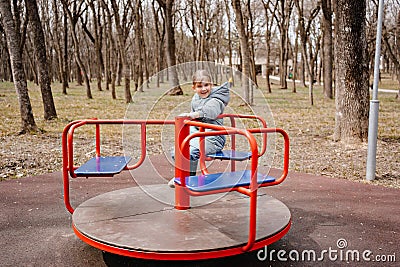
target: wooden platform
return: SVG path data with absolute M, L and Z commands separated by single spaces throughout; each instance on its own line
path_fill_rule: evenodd
M 141 253 L 154 254 L 155 259 L 164 258 L 159 254 L 192 254 L 200 252 L 220 251 L 242 246 L 246 244 L 248 236 L 249 199 L 243 195 L 238 193 L 220 194 L 217 199 L 215 196 L 191 197 L 193 208 L 183 211 L 176 210 L 173 206 L 174 200 L 174 189 L 169 188 L 166 184 L 160 184 L 117 190 L 103 194 L 88 200 L 80 205 L 73 214 L 73 224 L 78 236 L 86 242 L 90 240 L 97 244 L 104 244 L 113 248 L 134 251 Z M 282 232 L 288 230 L 291 219 L 290 211 L 283 203 L 265 194 L 260 194 L 258 200 L 257 234 L 256 241 L 260 241 L 268 239 Z

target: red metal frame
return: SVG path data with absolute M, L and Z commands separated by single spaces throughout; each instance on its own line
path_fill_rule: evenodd
M 70 202 L 69 185 L 69 177 L 76 178 L 73 153 L 73 136 L 75 129 L 87 125 L 95 125 L 96 151 L 96 156 L 100 157 L 101 153 L 100 140 L 100 125 L 115 124 L 135 124 L 141 126 L 141 157 L 135 164 L 126 166 L 125 170 L 135 169 L 143 163 L 146 155 L 146 125 L 151 124 L 175 124 L 175 176 L 180 178 L 181 184 L 175 186 L 175 208 L 183 210 L 190 208 L 190 197 L 234 191 L 250 196 L 249 217 L 249 226 L 248 241 L 244 246 L 211 251 L 201 251 L 190 253 L 171 253 L 136 251 L 112 246 L 92 239 L 79 232 L 73 224 L 73 228 L 77 236 L 90 245 L 108 252 L 126 256 L 148 259 L 177 260 L 194 260 L 228 256 L 258 249 L 277 241 L 287 233 L 291 225 L 291 221 L 280 231 L 276 234 L 263 240 L 255 240 L 256 232 L 257 192 L 259 187 L 276 185 L 284 181 L 288 174 L 289 158 L 289 137 L 284 130 L 277 128 L 267 128 L 265 120 L 258 116 L 234 114 L 222 114 L 221 118 L 229 117 L 231 121 L 231 127 L 224 127 L 190 120 L 186 117 L 178 117 L 174 120 L 103 120 L 93 119 L 72 121 L 64 129 L 62 135 L 64 196 L 65 207 L 72 214 L 74 210 Z M 251 181 L 249 186 L 236 187 L 205 192 L 195 192 L 186 187 L 185 177 L 189 176 L 190 162 L 189 143 L 192 138 L 200 137 L 200 159 L 202 170 L 207 173 L 205 166 L 204 140 L 206 136 L 225 135 L 232 135 L 232 150 L 236 149 L 235 138 L 238 134 L 243 136 L 248 140 L 252 156 L 250 160 L 251 172 Z M 283 156 L 284 164 L 281 176 L 273 182 L 259 185 L 257 181 L 258 158 L 266 152 L 267 133 L 280 133 L 284 139 L 284 149 Z M 249 129 L 240 129 L 236 128 L 235 118 L 258 119 L 264 127 Z M 264 134 L 260 153 L 257 142 L 253 134 Z M 199 126 L 200 132 L 190 134 L 189 126 Z M 213 129 L 206 133 L 205 129 Z
M 236 119 L 247 119 L 258 120 L 262 127 L 263 128 L 267 128 L 267 124 L 265 120 L 261 117 L 256 115 L 231 114 L 230 114 L 222 114 L 217 117 L 220 118 L 230 118 L 230 127 L 236 128 Z M 199 158 L 199 163 L 202 174 L 207 174 L 209 173 L 206 166 L 205 161 L 215 160 L 204 155 Z M 267 135 L 263 134 L 262 142 L 260 146 L 261 150 L 258 155 L 263 156 L 266 150 L 267 139 Z M 231 135 L 231 150 L 236 150 L 236 142 L 235 133 Z M 236 163 L 235 159 L 230 161 L 231 170 L 233 173 L 236 169 Z M 202 147 L 204 152 L 204 137 L 200 137 L 200 147 Z M 200 132 L 204 131 L 203 127 L 199 127 Z
M 183 210 L 190 208 L 190 196 L 201 196 L 211 194 L 234 191 L 244 194 L 250 197 L 250 208 L 249 228 L 248 241 L 246 245 L 242 247 L 242 251 L 249 251 L 254 245 L 256 233 L 257 194 L 258 187 L 262 187 L 275 185 L 284 181 L 288 174 L 289 160 L 289 138 L 287 134 L 284 130 L 277 128 L 269 128 L 241 129 L 230 127 L 226 127 L 204 123 L 196 121 L 192 121 L 184 117 L 176 117 L 175 122 L 175 177 L 180 177 L 180 184 L 176 184 L 175 195 L 175 208 Z M 225 135 L 236 135 L 239 134 L 245 136 L 249 142 L 250 150 L 252 154 L 251 161 L 251 181 L 248 187 L 241 186 L 204 192 L 195 192 L 186 187 L 185 177 L 189 176 L 189 143 L 192 138 L 200 137 L 201 141 L 200 151 L 201 159 L 204 159 L 204 138 L 208 136 Z M 259 156 L 257 142 L 252 133 L 262 133 L 265 135 L 268 133 L 280 133 L 284 139 L 284 163 L 282 175 L 274 182 L 258 185 L 257 180 L 258 160 Z M 189 135 L 189 126 L 196 126 L 200 128 L 200 131 Z M 213 131 L 206 132 L 205 129 L 212 129 Z
M 222 248 L 220 250 L 206 251 L 182 252 L 156 252 L 135 250 L 112 246 L 105 243 L 102 243 L 83 234 L 73 225 L 72 225 L 74 232 L 81 240 L 90 245 L 101 250 L 106 251 L 110 253 L 128 257 L 138 258 L 152 260 L 201 260 L 231 256 L 241 254 L 243 253 L 242 247 Z M 291 226 L 291 219 L 288 224 L 281 230 L 274 235 L 267 237 L 267 238 L 255 241 L 253 247 L 248 251 L 253 251 L 264 248 L 266 246 L 276 242 L 288 233 Z
M 70 202 L 69 185 L 69 177 L 76 178 L 77 176 L 74 171 L 79 167 L 74 166 L 73 145 L 73 137 L 75 129 L 76 129 L 85 125 L 95 125 L 95 135 L 96 157 L 100 157 L 101 153 L 100 144 L 100 125 L 123 124 L 129 124 L 140 125 L 141 129 L 141 155 L 138 161 L 132 165 L 126 166 L 124 170 L 130 170 L 139 167 L 144 161 L 146 154 L 146 125 L 164 125 L 162 124 L 172 125 L 176 122 L 172 120 L 110 120 L 89 119 L 85 120 L 79 120 L 69 123 L 64 129 L 62 135 L 63 172 L 64 196 L 65 206 L 71 214 L 75 211 Z

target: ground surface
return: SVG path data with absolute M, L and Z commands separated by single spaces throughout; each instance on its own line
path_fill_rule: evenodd
M 398 252 L 400 248 L 399 238 L 400 228 L 400 214 L 395 212 L 399 205 L 398 190 L 377 185 L 369 185 L 341 179 L 291 172 L 283 184 L 262 190 L 287 205 L 292 215 L 292 225 L 287 235 L 264 250 L 233 257 L 206 261 L 176 263 L 133 260 L 106 254 L 103 259 L 101 251 L 89 246 L 76 237 L 71 227 L 71 216 L 64 207 L 62 189 L 62 176 L 60 172 L 45 175 L 2 181 L 0 188 L 0 204 L 2 216 L 0 216 L 0 242 L 1 266 L 105 266 L 105 262 L 110 266 L 274 266 L 399 266 Z M 71 180 L 71 202 L 74 207 L 88 199 L 102 193 L 129 187 L 136 186 L 129 172 L 124 172 L 111 179 L 97 178 Z M 164 169 L 164 173 L 170 172 L 167 161 L 154 157 L 159 169 Z M 166 232 L 172 226 L 165 225 Z M 141 173 L 150 173 L 148 168 Z

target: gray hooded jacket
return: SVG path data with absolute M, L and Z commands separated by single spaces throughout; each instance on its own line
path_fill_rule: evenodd
M 203 122 L 218 125 L 222 125 L 222 119 L 216 119 L 219 115 L 223 113 L 225 107 L 228 103 L 230 98 L 229 83 L 225 81 L 225 83 L 217 87 L 212 87 L 210 95 L 206 98 L 201 98 L 199 95 L 195 94 L 192 99 L 191 106 L 191 112 L 198 112 L 200 115 L 199 120 Z
M 225 107 L 228 103 L 230 98 L 230 94 L 229 83 L 225 81 L 225 83 L 217 87 L 212 87 L 210 95 L 206 98 L 201 98 L 197 93 L 193 96 L 191 104 L 191 112 L 198 112 L 201 116 L 197 119 L 202 122 L 222 126 L 223 124 L 223 119 L 216 119 L 219 115 L 223 113 Z M 207 137 L 206 139 L 213 143 L 216 147 L 216 151 L 222 149 L 225 143 L 225 136 L 215 136 Z M 196 127 L 191 127 L 191 133 L 200 130 Z

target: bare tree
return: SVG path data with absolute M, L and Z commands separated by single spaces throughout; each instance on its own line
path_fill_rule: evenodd
M 175 31 L 173 25 L 173 10 L 174 0 L 156 0 L 164 12 L 164 20 L 166 32 L 166 50 L 168 69 L 169 78 L 171 83 L 171 88 L 168 93 L 170 95 L 182 95 L 183 92 L 179 84 L 178 74 L 175 67 L 176 63 L 175 46 L 176 46 L 175 41 Z
M 106 66 L 110 68 L 109 69 L 108 71 L 106 67 L 106 73 L 110 72 L 111 76 L 111 82 L 110 80 L 111 86 L 111 93 L 112 99 L 116 99 L 116 86 L 117 70 L 117 66 L 119 63 L 118 55 L 117 50 L 117 46 L 114 39 L 112 29 L 112 16 L 110 11 L 108 7 L 105 3 L 106 2 L 102 1 L 102 6 L 105 18 L 104 17 L 106 28 L 106 39 L 111 48 L 107 54 L 106 52 Z M 108 83 L 108 77 L 105 82 Z M 108 47 L 106 44 L 106 48 Z
M 95 69 L 97 84 L 98 91 L 102 91 L 102 85 L 101 87 L 102 77 L 102 73 L 104 70 L 104 65 L 102 53 L 102 27 L 100 17 L 99 5 L 95 6 L 94 1 L 88 0 L 88 4 L 92 12 L 93 34 L 89 31 L 86 24 L 86 20 L 85 22 L 81 16 L 82 25 L 84 30 L 88 36 L 90 41 L 94 44 L 95 48 L 96 61 L 95 65 Z
M 158 7 L 157 9 L 154 1 L 152 4 L 153 15 L 154 19 L 154 24 L 156 36 L 155 40 L 156 44 L 157 51 L 156 58 L 156 71 L 157 75 L 156 80 L 156 86 L 158 87 L 160 86 L 160 82 L 162 82 L 163 77 L 160 77 L 160 74 L 164 57 L 164 45 L 163 47 L 165 36 L 165 22 L 160 25 L 159 24 L 159 20 L 158 18 L 159 14 L 162 15 L 162 11 L 161 13 Z
M 7 41 L 5 36 L 5 32 L 3 28 L 1 22 L 0 24 L 0 35 L 1 33 L 0 46 L 1 63 L 2 65 L 0 71 L 1 74 L 0 79 L 3 79 L 12 82 L 12 77 L 11 64 L 10 57 L 8 51 Z
M 132 97 L 130 89 L 130 71 L 126 48 L 128 36 L 133 23 L 133 15 L 128 13 L 130 2 L 129 0 L 127 4 L 123 3 L 122 10 L 123 15 L 121 20 L 120 12 L 120 8 L 115 0 L 110 0 L 113 11 L 113 13 L 115 24 L 117 30 L 119 53 L 123 71 L 124 72 L 125 88 L 125 99 L 126 103 L 132 102 Z
M 67 89 L 68 80 L 64 84 L 64 79 L 68 78 L 64 72 L 64 65 L 65 67 L 63 49 L 61 43 L 61 35 L 59 31 L 60 25 L 59 27 L 61 20 L 60 22 L 59 10 L 57 5 L 56 0 L 52 0 L 52 6 L 54 14 L 54 26 L 51 32 L 49 32 L 51 36 L 52 42 L 57 56 L 59 79 L 63 85 L 63 94 L 67 94 L 66 87 Z
M 55 107 L 52 92 L 50 83 L 50 79 L 48 71 L 48 65 L 46 53 L 46 47 L 45 42 L 46 42 L 43 31 L 39 15 L 36 0 L 26 0 L 27 13 L 30 23 L 30 27 L 32 31 L 34 47 L 39 71 L 39 83 L 41 91 L 42 98 L 44 110 L 44 119 L 49 120 L 57 118 L 56 108 Z
M 366 140 L 368 133 L 368 119 L 369 101 L 367 47 L 365 26 L 366 28 L 366 2 L 362 0 L 346 1 L 348 0 L 337 0 L 335 8 L 335 86 L 336 96 L 335 100 L 336 104 L 334 139 L 348 143 Z
M 265 31 L 266 53 L 266 62 L 267 66 L 266 75 L 266 81 L 267 91 L 272 94 L 270 79 L 270 66 L 271 48 L 272 36 L 273 18 L 272 14 L 275 14 L 276 11 L 278 6 L 278 1 L 272 2 L 272 0 L 263 0 L 263 4 L 265 13 L 265 26 L 266 30 Z
M 229 4 L 229 1 L 226 0 L 225 3 L 225 8 L 228 20 L 227 21 L 228 30 L 227 35 L 228 40 L 227 41 L 227 46 L 228 51 L 229 63 L 230 70 L 233 70 L 232 65 L 233 67 L 232 61 L 232 57 L 233 53 L 232 48 L 232 39 L 231 20 L 231 16 Z M 235 76 L 232 72 L 231 77 L 232 81 L 232 85 L 234 85 L 234 76 Z
M 292 78 L 292 92 L 295 93 L 296 93 L 296 87 L 298 68 L 298 62 L 297 58 L 299 45 L 299 27 L 297 27 L 295 33 L 295 39 L 293 53 L 293 59 Z
M 400 86 L 400 30 L 400 8 L 397 15 L 396 24 L 396 26 L 392 29 L 388 29 L 384 24 L 383 27 L 383 44 L 385 45 L 386 51 L 394 66 L 397 79 Z M 397 95 L 396 93 L 396 98 L 400 100 L 400 90 L 399 88 Z M 389 40 L 394 38 L 394 41 Z
M 322 15 L 323 38 L 323 75 L 324 93 L 325 97 L 330 98 L 328 99 L 333 99 L 332 77 L 333 63 L 333 49 L 332 44 L 333 44 L 332 21 L 332 11 L 331 0 L 323 0 L 321 1 L 323 16 Z
M 135 72 L 136 75 L 135 80 L 135 91 L 138 90 L 142 92 L 143 92 L 143 87 L 142 85 L 144 81 L 143 77 L 144 73 L 144 72 L 145 65 L 144 67 L 145 50 L 146 48 L 143 37 L 144 33 L 143 28 L 143 20 L 142 3 L 141 1 L 137 1 L 135 7 L 133 7 L 134 12 L 135 32 L 135 39 L 137 50 L 137 69 Z
M 90 83 L 86 68 L 82 61 L 81 57 L 80 46 L 76 32 L 76 26 L 79 18 L 85 10 L 84 6 L 84 0 L 80 0 L 77 4 L 76 0 L 72 2 L 72 12 L 69 8 L 70 3 L 66 0 L 61 0 L 64 8 L 64 12 L 66 12 L 70 21 L 71 25 L 71 32 L 74 44 L 75 52 L 75 58 L 76 62 L 80 70 L 77 76 L 82 75 L 86 86 L 86 94 L 89 99 L 93 99 L 91 91 Z
M 288 51 L 289 51 L 288 46 L 289 45 L 288 38 L 288 34 L 289 24 L 293 8 L 293 0 L 285 1 L 287 0 L 277 0 L 279 4 L 279 7 L 274 15 L 277 22 L 278 22 L 280 34 L 280 57 L 279 66 L 280 84 L 282 89 L 287 89 L 287 83 L 286 79 L 287 77 L 287 73 Z
M 257 85 L 257 80 L 255 64 L 255 48 L 254 41 L 255 43 L 254 32 L 254 23 L 253 12 L 255 12 L 251 10 L 252 1 L 248 0 L 247 1 L 245 7 L 246 12 L 245 13 L 245 21 L 246 21 L 245 25 L 246 25 L 245 29 L 247 29 L 246 36 L 247 34 L 247 41 L 249 49 L 250 55 L 250 76 L 252 81 Z M 250 93 L 253 94 L 253 90 L 251 88 Z M 251 96 L 251 100 L 253 98 L 252 94 Z
M 63 90 L 63 94 L 67 94 L 66 88 L 70 87 L 69 86 L 68 82 L 69 78 L 68 56 L 68 17 L 67 12 L 64 11 L 63 22 L 63 44 L 64 42 L 63 51 L 63 86 L 62 84 Z
M 314 39 L 316 36 L 316 41 L 312 43 L 312 39 L 310 38 L 313 21 L 317 16 L 321 6 L 318 5 L 312 9 L 309 16 L 307 21 L 305 21 L 304 6 L 304 2 L 299 0 L 295 0 L 295 4 L 297 8 L 299 15 L 299 27 L 301 43 L 302 52 L 302 56 L 309 78 L 309 94 L 310 104 L 313 105 L 314 101 L 313 92 L 314 74 L 314 66 L 319 51 L 320 43 L 320 37 L 318 33 L 314 32 Z
M 396 31 L 397 49 L 396 53 L 398 57 L 399 58 L 400 58 L 400 44 L 399 46 L 400 40 L 400 9 L 399 9 L 397 17 Z M 397 77 L 400 86 L 400 83 L 400 63 L 396 66 L 397 68 Z M 400 100 L 400 87 L 399 85 L 399 88 L 398 93 L 396 97 L 396 98 Z M 400 60 L 398 60 L 398 61 L 399 62 Z
M 251 97 L 252 94 L 250 93 L 251 87 L 249 84 L 250 70 L 250 66 L 251 62 L 250 57 L 250 50 L 247 41 L 247 37 L 245 28 L 240 0 L 232 0 L 232 5 L 235 13 L 236 21 L 236 26 L 238 31 L 241 51 L 242 59 L 242 82 L 245 95 L 244 97 L 246 102 L 250 105 L 254 104 L 253 103 L 253 99 Z
M 11 65 L 15 89 L 18 96 L 21 119 L 21 133 L 34 132 L 38 131 L 34 118 L 31 104 L 28 92 L 26 79 L 23 66 L 21 47 L 21 36 L 19 31 L 14 20 L 14 16 L 11 10 L 11 3 L 7 0 L 0 0 L 0 11 L 3 25 L 6 36 L 9 53 L 11 60 Z

